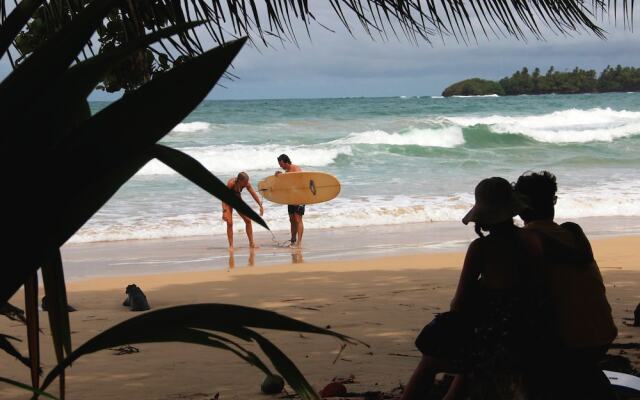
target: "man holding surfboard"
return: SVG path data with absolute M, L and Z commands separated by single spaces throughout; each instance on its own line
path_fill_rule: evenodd
M 291 229 L 291 247 L 301 247 L 301 243 L 304 230 L 303 217 L 305 210 L 305 205 L 288 205 L 288 212 Z M 279 165 L 286 173 L 297 172 L 302 172 L 302 169 L 298 166 L 292 163 L 288 155 L 282 154 L 277 157 Z M 281 171 L 277 171 L 274 175 L 278 175 L 282 173 Z
M 232 190 L 238 198 L 241 198 L 241 192 L 245 187 L 259 206 L 260 210 L 260 214 L 262 217 L 264 211 L 262 203 L 249 181 L 249 175 L 245 172 L 240 172 L 237 177 L 229 179 L 227 183 L 228 188 Z M 227 233 L 229 245 L 229 250 L 233 252 L 233 219 L 232 214 L 233 210 L 231 206 L 223 202 L 222 204 L 223 214 L 222 219 L 227 223 Z M 251 220 L 247 217 L 245 215 L 239 214 L 245 223 L 247 236 L 249 241 L 249 245 L 251 249 L 257 248 L 253 238 L 253 233 Z
M 291 228 L 291 235 L 290 246 L 300 248 L 304 230 L 303 217 L 305 210 L 305 205 L 322 203 L 334 199 L 340 192 L 341 185 L 336 177 L 328 173 L 317 171 L 309 171 L 303 172 L 299 166 L 293 164 L 287 154 L 281 154 L 277 159 L 280 166 L 286 173 L 278 172 L 261 180 L 258 184 L 258 188 L 264 198 L 275 203 L 288 205 L 288 211 Z

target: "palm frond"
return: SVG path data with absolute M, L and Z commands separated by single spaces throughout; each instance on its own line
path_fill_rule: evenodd
M 0 334 L 0 348 L 8 354 L 14 357 L 20 361 L 24 365 L 30 368 L 31 366 L 29 358 L 22 355 L 11 343 L 9 339 L 16 341 L 20 341 L 19 339 L 8 335 Z
M 197 344 L 231 351 L 249 363 L 259 368 L 267 375 L 272 374 L 268 367 L 253 353 L 232 340 L 211 332 L 218 332 L 247 341 L 255 341 L 278 371 L 297 393 L 304 399 L 315 400 L 320 398 L 292 361 L 265 337 L 249 328 L 270 329 L 297 332 L 313 333 L 332 336 L 349 343 L 359 342 L 347 336 L 300 321 L 295 320 L 274 312 L 248 307 L 224 304 L 192 304 L 155 310 L 130 319 L 108 329 L 86 342 L 73 351 L 71 355 L 53 369 L 44 380 L 41 389 L 45 390 L 62 371 L 81 356 L 105 349 L 121 345 L 134 343 L 177 342 Z
M 37 160 L 26 164 L 20 154 L 5 152 L 4 165 L 20 166 L 22 180 L 10 183 L 20 188 L 21 198 L 4 198 L 9 208 L 12 201 L 20 201 L 19 206 L 33 210 L 32 217 L 44 228 L 36 234 L 29 234 L 32 243 L 16 245 L 9 255 L 15 265 L 5 271 L 0 289 L 0 301 L 5 301 L 16 291 L 27 276 L 48 259 L 51 253 L 65 242 L 132 176 L 154 156 L 150 152 L 150 148 L 196 107 L 213 87 L 246 41 L 238 40 L 211 50 L 162 75 L 83 122 L 58 145 L 55 152 L 41 154 Z M 10 120 L 22 134 L 17 136 L 39 140 L 49 119 L 40 118 L 23 131 L 17 121 L 25 118 L 23 113 L 8 114 L 3 108 L 3 121 Z M 36 193 L 43 190 L 57 194 L 44 204 L 39 201 Z M 50 82 L 41 82 L 41 91 L 46 93 L 58 82 L 58 78 Z M 0 95 L 10 96 L 11 90 L 5 86 L 0 84 Z M 30 87 L 34 87 L 26 75 L 16 80 Z M 255 213 L 247 213 L 259 223 L 265 224 Z M 19 73 L 27 65 L 21 65 L 7 79 Z M 27 224 L 16 221 L 11 224 L 26 229 Z M 167 93 L 172 93 L 171 97 L 157 103 Z M 20 245 L 36 250 L 20 251 Z M 33 109 L 38 103 L 24 106 Z M 51 102 L 39 105 L 46 108 Z M 98 62 L 93 68 L 102 68 Z M 161 119 L 155 118 L 158 114 L 164 115 Z M 240 207 L 240 202 L 230 203 Z M 154 109 L 147 106 L 155 103 Z M 37 109 L 33 114 L 40 115 Z M 79 105 L 66 104 L 71 107 Z
M 31 17 L 37 8 L 41 5 L 44 0 L 24 0 L 19 3 L 8 17 L 7 17 L 3 11 L 1 20 L 3 24 L 0 28 L 0 58 L 2 58 L 17 35 Z M 1 6 L 4 11 L 5 7 L 4 0 L 3 0 Z
M 18 387 L 27 391 L 31 392 L 35 395 L 39 395 L 55 400 L 59 400 L 54 396 L 41 390 L 20 382 L 7 378 L 0 376 L 0 381 L 10 385 Z
M 42 267 L 42 275 L 45 291 L 45 295 L 48 300 L 48 312 L 51 332 L 54 344 L 56 357 L 60 362 L 66 353 L 67 357 L 71 352 L 71 335 L 68 311 L 68 306 L 62 259 L 59 249 Z
M 39 326 L 38 297 L 38 279 L 37 275 L 34 271 L 25 281 L 24 285 L 25 305 L 27 324 L 27 333 L 31 379 L 32 387 L 38 387 L 41 370 L 40 365 L 40 351 L 39 336 L 40 330 Z
M 19 113 L 24 103 L 36 97 L 43 87 L 53 81 L 70 66 L 91 36 L 105 14 L 115 0 L 94 0 L 86 9 L 86 10 L 47 42 L 47 46 L 42 47 L 5 79 L 0 84 L 0 103 L 6 106 L 5 114 Z M 10 145 L 6 141 L 2 141 L 3 146 Z M 43 70 L 42 65 L 48 65 Z M 12 125 L 9 129 L 15 128 Z
M 0 313 L 11 320 L 15 321 L 19 321 L 26 325 L 26 319 L 24 310 L 21 309 L 7 302 L 2 306 L 0 308 Z
M 625 28 L 633 26 L 634 0 L 611 1 L 597 0 L 569 0 L 560 2 L 553 0 L 367 0 L 329 0 L 328 4 L 335 14 L 335 21 L 318 21 L 313 13 L 320 8 L 320 2 L 297 1 L 221 0 L 183 0 L 182 4 L 167 0 L 137 2 L 138 13 L 134 15 L 127 7 L 121 9 L 121 14 L 128 20 L 138 18 L 145 29 L 153 31 L 166 27 L 205 19 L 208 34 L 218 45 L 230 39 L 246 36 L 253 42 L 261 42 L 266 46 L 273 37 L 281 41 L 297 43 L 297 36 L 301 30 L 310 36 L 309 25 L 314 24 L 324 27 L 337 22 L 353 34 L 355 26 L 360 26 L 366 35 L 388 38 L 388 32 L 398 37 L 400 33 L 414 44 L 422 41 L 431 42 L 435 37 L 467 43 L 481 35 L 488 39 L 509 36 L 522 40 L 532 37 L 539 39 L 543 37 L 542 24 L 556 33 L 567 34 L 578 31 L 590 32 L 599 37 L 604 37 L 605 31 L 597 23 L 612 15 L 616 23 L 620 14 Z M 202 53 L 201 36 L 194 28 L 179 35 L 178 40 L 169 39 L 165 42 L 178 54 L 190 56 Z M 67 0 L 47 0 L 46 6 L 53 10 L 60 9 L 56 5 Z M 65 21 L 56 21 L 56 12 L 50 11 L 50 24 L 59 25 Z M 68 8 L 67 12 L 72 15 L 82 8 Z M 139 35 L 129 35 L 125 42 L 136 39 Z M 64 20 L 69 19 L 69 15 L 64 13 Z M 6 0 L 0 0 L 3 6 Z
M 235 193 L 196 160 L 190 156 L 178 150 L 162 145 L 155 145 L 152 150 L 155 157 L 177 172 L 220 200 L 230 205 L 240 213 L 249 217 L 267 229 L 269 229 L 263 219 L 245 203 L 234 194 Z
M 62 362 L 66 354 L 67 356 L 71 354 L 72 349 L 71 338 L 71 332 L 65 282 L 64 277 L 63 264 L 60 250 L 58 250 L 52 256 L 42 267 L 42 275 L 45 291 L 45 295 L 48 300 L 48 312 L 50 329 L 57 362 Z M 59 377 L 60 397 L 64 399 L 65 389 L 65 376 L 63 372 Z

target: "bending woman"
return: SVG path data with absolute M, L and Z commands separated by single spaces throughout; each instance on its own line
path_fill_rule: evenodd
M 479 370 L 488 371 L 503 365 L 505 369 L 513 369 L 516 362 L 530 357 L 524 352 L 533 351 L 532 341 L 537 341 L 534 317 L 539 307 L 538 294 L 541 285 L 537 272 L 541 258 L 540 243 L 535 235 L 515 226 L 512 219 L 523 207 L 507 180 L 497 177 L 482 180 L 475 189 L 475 204 L 463 219 L 463 223 L 475 222 L 475 229 L 479 237 L 471 243 L 468 249 L 450 312 L 440 314 L 424 328 L 416 340 L 416 345 L 423 355 L 403 393 L 402 400 L 425 399 L 432 386 L 436 372 L 446 372 L 464 374 Z M 460 374 L 455 380 L 445 399 L 454 399 L 459 394 L 463 381 Z M 519 343 L 527 343 L 531 350 L 524 350 Z

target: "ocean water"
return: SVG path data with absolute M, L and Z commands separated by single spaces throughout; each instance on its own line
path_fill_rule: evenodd
M 559 186 L 557 214 L 560 218 L 640 216 L 640 93 L 442 98 L 437 96 L 415 97 L 225 101 L 205 101 L 162 141 L 191 155 L 224 181 L 244 170 L 254 183 L 278 170 L 277 155 L 286 153 L 305 170 L 325 171 L 336 175 L 343 184 L 341 195 L 331 202 L 309 206 L 305 218 L 305 229 L 360 227 L 440 221 L 459 221 L 473 203 L 473 189 L 481 178 L 500 175 L 514 182 L 523 171 L 548 169 L 557 175 Z M 72 238 L 71 242 L 88 242 L 224 234 L 220 203 L 158 161 L 151 161 Z M 288 230 L 286 207 L 266 202 L 265 219 L 273 230 Z M 93 102 L 91 106 L 96 113 L 108 103 Z M 242 197 L 251 205 L 255 205 L 247 192 Z M 236 229 L 243 230 L 243 224 L 237 219 Z

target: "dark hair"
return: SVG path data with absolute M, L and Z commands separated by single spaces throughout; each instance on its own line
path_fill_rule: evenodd
M 245 172 L 240 172 L 237 176 L 236 180 L 239 181 L 249 181 L 249 177 L 247 173 Z
M 290 164 L 292 163 L 288 155 L 284 154 L 282 154 L 278 156 L 277 160 L 285 163 Z
M 525 222 L 542 219 L 554 218 L 554 208 L 557 197 L 556 196 L 557 188 L 556 177 L 551 173 L 547 171 L 535 172 L 528 171 L 519 177 L 514 187 L 517 192 L 526 197 L 527 208 L 519 214 Z

